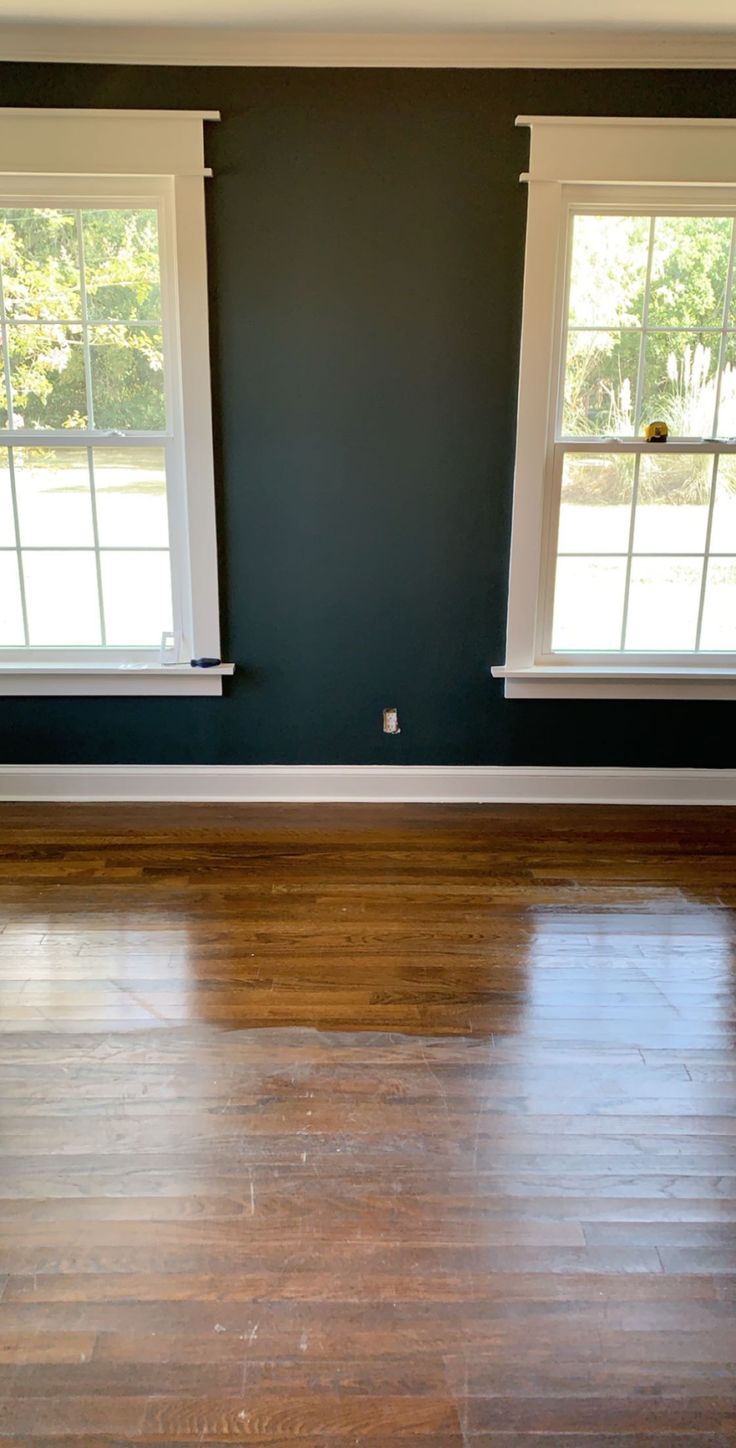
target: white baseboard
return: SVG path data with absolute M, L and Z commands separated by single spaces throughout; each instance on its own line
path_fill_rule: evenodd
M 587 803 L 693 805 L 736 805 L 736 770 L 507 766 L 395 766 L 103 765 L 0 765 L 0 801 L 56 801 L 346 802 Z

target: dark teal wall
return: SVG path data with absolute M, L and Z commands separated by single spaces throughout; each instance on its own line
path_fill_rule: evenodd
M 513 128 L 516 113 L 736 115 L 736 80 L 728 73 L 255 70 L 0 65 L 0 105 L 220 108 L 223 123 L 207 127 L 210 278 L 224 654 L 239 666 L 223 699 L 1 700 L 0 760 L 16 762 L 343 762 L 735 765 L 734 714 L 727 704 L 505 701 L 488 668 L 503 658 L 526 194 L 517 177 L 527 161 L 528 132 Z M 381 734 L 381 707 L 395 704 L 401 712 L 402 734 L 394 739 Z

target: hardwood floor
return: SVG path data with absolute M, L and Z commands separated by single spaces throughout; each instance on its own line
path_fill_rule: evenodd
M 736 812 L 459 807 L 212 807 L 0 806 L 0 1289 L 0 1438 L 6 1445 L 249 1444 L 391 1448 L 541 1448 L 734 1448 L 736 1425 Z

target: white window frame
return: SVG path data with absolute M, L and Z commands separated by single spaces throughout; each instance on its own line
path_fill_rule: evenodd
M 125 447 L 160 445 L 165 450 L 174 629 L 183 642 L 178 662 L 161 664 L 158 647 L 147 649 L 89 648 L 0 649 L 0 695 L 57 694 L 221 694 L 223 677 L 234 672 L 232 663 L 208 669 L 191 668 L 190 658 L 220 658 L 219 614 L 210 384 L 204 189 L 203 121 L 220 119 L 217 112 L 163 112 L 0 109 L 0 153 L 14 169 L 0 171 L 0 206 L 143 206 L 157 210 L 162 284 L 161 319 L 164 349 L 165 427 L 164 433 L 125 433 Z M 0 445 L 53 445 L 55 440 L 71 444 L 70 431 L 7 428 L 0 432 Z M 121 446 L 120 435 L 75 429 L 72 443 L 80 448 Z
M 503 681 L 507 698 L 736 698 L 736 654 L 607 652 L 567 655 L 551 651 L 550 640 L 562 459 L 564 452 L 600 450 L 600 439 L 557 440 L 563 386 L 566 292 L 572 216 L 579 211 L 641 213 L 703 212 L 736 215 L 736 121 L 581 117 L 518 117 L 517 124 L 532 127 L 530 171 L 521 177 L 529 186 L 506 660 L 491 671 Z M 736 444 L 670 440 L 666 448 L 710 455 L 736 451 Z M 652 447 L 641 439 L 627 439 L 612 446 L 635 455 Z

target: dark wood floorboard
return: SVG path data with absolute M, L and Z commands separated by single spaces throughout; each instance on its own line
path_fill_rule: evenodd
M 736 814 L 725 810 L 436 807 L 3 806 L 0 820 L 0 1441 L 23 1448 L 268 1444 L 270 1448 L 461 1448 L 735 1448 L 736 1436 Z

